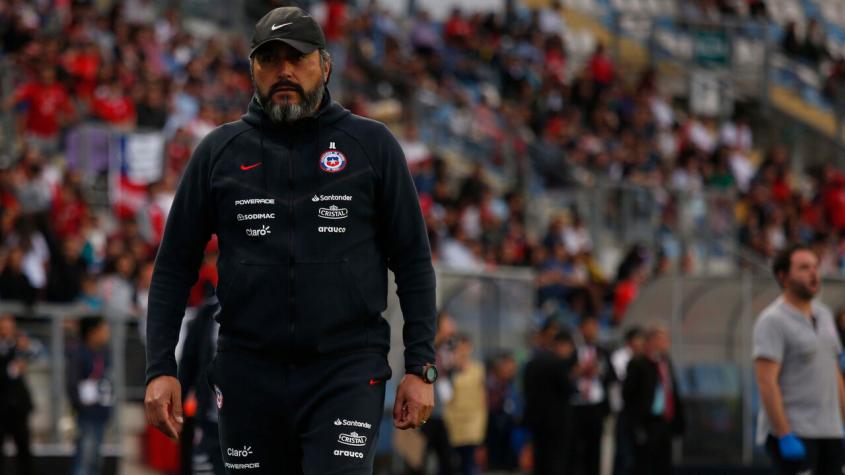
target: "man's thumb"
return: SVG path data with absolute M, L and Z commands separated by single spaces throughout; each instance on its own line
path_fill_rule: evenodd
M 178 423 L 182 424 L 184 420 L 183 417 L 183 413 L 181 395 L 181 391 L 177 391 L 172 394 L 172 401 L 173 414 L 174 418 Z

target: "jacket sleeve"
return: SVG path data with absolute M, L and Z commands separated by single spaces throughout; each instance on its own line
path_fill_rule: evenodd
M 146 383 L 161 375 L 177 376 L 177 367 L 174 353 L 190 289 L 196 281 L 205 246 L 209 239 L 213 228 L 213 211 L 210 190 L 211 146 L 210 135 L 198 145 L 189 162 L 180 182 L 167 220 L 163 237 L 155 262 L 148 303 Z
M 380 158 L 380 233 L 390 269 L 394 272 L 404 323 L 403 331 L 405 367 L 421 366 L 436 361 L 433 344 L 435 333 L 436 305 L 435 300 L 435 277 L 426 228 L 415 187 L 409 171 L 403 151 L 391 133 L 384 127 Z

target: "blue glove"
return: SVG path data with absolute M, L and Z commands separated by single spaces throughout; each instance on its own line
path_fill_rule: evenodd
M 803 443 L 794 433 L 789 433 L 779 438 L 779 448 L 782 458 L 789 461 L 795 461 L 804 459 L 806 454 L 805 448 Z

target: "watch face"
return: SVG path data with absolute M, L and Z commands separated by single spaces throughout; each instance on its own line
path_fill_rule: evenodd
M 436 367 L 432 366 L 428 366 L 424 371 L 424 379 L 429 382 L 434 382 L 437 378 L 437 372 Z

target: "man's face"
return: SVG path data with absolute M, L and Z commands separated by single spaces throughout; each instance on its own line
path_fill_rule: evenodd
M 14 318 L 8 315 L 0 316 L 0 339 L 9 339 L 14 336 L 16 331 L 16 327 Z
M 276 123 L 289 123 L 313 115 L 322 101 L 324 85 L 328 77 L 330 64 L 321 65 L 320 53 L 316 50 L 308 54 L 303 54 L 294 48 L 280 41 L 273 41 L 261 47 L 252 58 L 253 82 L 256 94 L 265 112 Z
M 634 355 L 638 355 L 643 353 L 645 345 L 645 338 L 642 336 L 635 336 L 630 339 L 628 343 L 631 350 Z
M 583 337 L 586 342 L 591 343 L 597 339 L 599 331 L 599 328 L 597 320 L 593 318 L 589 318 L 584 320 L 581 325 L 581 332 Z
M 648 343 L 652 354 L 664 355 L 669 353 L 671 345 L 669 334 L 667 330 L 661 329 L 650 337 Z
M 818 259 L 816 255 L 810 251 L 806 250 L 800 250 L 792 254 L 789 271 L 784 278 L 784 288 L 802 300 L 811 300 L 816 296 L 820 289 L 820 277 Z
M 553 343 L 553 349 L 556 354 L 560 357 L 566 359 L 570 358 L 574 352 L 574 346 L 572 342 L 566 341 L 557 341 Z

